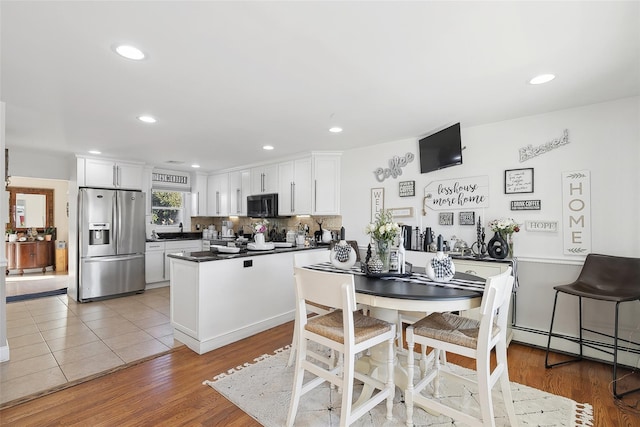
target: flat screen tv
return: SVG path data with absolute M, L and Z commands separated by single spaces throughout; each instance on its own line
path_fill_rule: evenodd
M 462 149 L 460 133 L 460 122 L 420 139 L 419 143 L 420 163 L 421 173 L 425 173 L 456 165 L 462 164 Z

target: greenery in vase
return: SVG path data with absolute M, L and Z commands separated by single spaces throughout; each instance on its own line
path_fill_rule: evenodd
M 493 220 L 488 224 L 491 230 L 500 234 L 505 237 L 514 233 L 520 231 L 520 225 L 511 218 L 503 218 L 499 219 Z
M 366 234 L 371 236 L 375 241 L 383 241 L 391 243 L 400 233 L 400 227 L 397 223 L 393 221 L 393 216 L 391 211 L 383 209 L 376 214 L 376 221 L 367 225 L 365 229 Z

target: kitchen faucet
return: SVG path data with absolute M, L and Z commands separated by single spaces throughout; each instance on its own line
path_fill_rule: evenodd
M 181 234 L 183 231 L 183 226 L 182 222 L 179 223 L 179 228 Z

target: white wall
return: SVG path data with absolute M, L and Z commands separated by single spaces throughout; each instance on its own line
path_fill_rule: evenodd
M 411 207 L 415 210 L 413 218 L 398 220 L 423 229 L 428 226 L 448 240 L 453 234 L 470 244 L 476 241 L 476 229 L 471 226 L 438 226 L 438 213 L 430 210 L 422 217 L 423 188 L 431 181 L 485 175 L 489 176 L 489 208 L 476 210 L 486 227 L 489 220 L 506 216 L 522 223 L 529 219 L 558 221 L 558 233 L 530 232 L 523 229 L 514 235 L 515 254 L 518 258 L 520 287 L 517 298 L 517 325 L 542 332 L 548 331 L 554 296 L 553 286 L 573 281 L 579 273 L 584 256 L 563 256 L 561 172 L 577 170 L 590 170 L 591 176 L 592 252 L 619 256 L 640 257 L 640 170 L 640 96 L 468 128 L 462 122 L 463 164 L 427 174 L 420 174 L 417 137 L 344 152 L 342 159 L 341 201 L 343 222 L 348 238 L 358 240 L 360 246 L 366 246 L 369 240 L 363 230 L 370 218 L 370 188 L 384 187 L 386 208 Z M 534 168 L 534 193 L 504 195 L 504 169 Z M 612 304 L 590 301 L 585 306 L 585 326 L 610 333 L 613 329 L 613 308 Z M 553 331 L 577 335 L 577 298 L 561 297 L 561 308 Z M 377 167 L 387 167 L 388 160 L 395 155 L 404 156 L 408 151 L 417 155 L 397 179 L 388 178 L 381 183 L 375 179 L 373 172 Z M 538 146 L 561 136 L 564 129 L 568 129 L 570 143 L 524 162 L 519 162 L 519 148 L 528 145 Z M 622 304 L 620 326 L 621 336 L 628 339 L 637 334 L 640 303 Z M 542 209 L 538 211 L 510 211 L 510 200 L 540 199 Z M 546 335 L 515 330 L 515 340 L 546 346 Z M 416 197 L 398 197 L 398 181 L 416 180 Z M 621 357 L 622 362 L 636 367 L 638 356 L 626 354 Z M 554 347 L 574 351 L 576 347 L 554 341 Z M 587 350 L 586 355 L 603 359 L 603 354 Z M 494 235 L 487 227 L 487 241 Z M 453 210 L 457 224 L 457 210 Z
M 71 156 L 61 154 L 53 152 L 35 152 L 30 149 L 25 149 L 18 147 L 9 147 L 9 175 L 15 176 L 64 180 L 69 180 L 71 176 L 71 169 L 75 167 L 75 159 Z
M 476 210 L 476 219 L 479 214 L 485 227 L 490 220 L 506 216 L 523 224 L 526 219 L 558 220 L 560 230 L 556 233 L 528 232 L 523 229 L 514 235 L 515 254 L 519 257 L 582 261 L 582 256 L 563 256 L 561 172 L 585 169 L 591 171 L 592 252 L 624 256 L 640 256 L 640 227 L 636 218 L 640 210 L 640 174 L 637 166 L 640 162 L 639 97 L 633 97 L 615 101 L 473 127 L 462 127 L 463 165 L 420 175 L 417 137 L 344 152 L 342 159 L 342 215 L 348 237 L 359 241 L 361 245 L 369 240 L 363 230 L 370 217 L 370 188 L 381 187 L 385 188 L 385 208 L 414 207 L 414 217 L 397 219 L 412 226 L 429 227 L 448 240 L 453 234 L 471 244 L 476 240 L 474 226 L 438 226 L 438 212 L 428 210 L 426 217 L 421 215 L 423 190 L 431 181 L 485 175 L 489 177 L 489 208 Z M 534 193 L 504 195 L 504 169 L 534 168 Z M 568 129 L 571 143 L 524 162 L 519 162 L 518 148 L 528 145 L 538 146 L 561 136 L 564 129 Z M 403 156 L 408 152 L 414 153 L 417 158 L 403 169 L 403 175 L 378 182 L 372 172 L 378 167 L 387 167 L 388 160 L 395 155 Z M 510 200 L 541 199 L 541 211 L 510 211 Z M 416 197 L 398 197 L 398 182 L 416 180 Z M 487 241 L 494 235 L 487 227 Z M 453 210 L 456 225 L 458 210 Z

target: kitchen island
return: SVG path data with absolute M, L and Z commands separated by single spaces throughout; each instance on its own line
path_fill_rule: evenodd
M 295 289 L 293 279 L 293 254 L 298 251 L 328 251 L 327 247 L 313 248 L 293 247 L 262 251 L 250 251 L 233 254 L 206 251 L 169 254 L 170 266 L 170 315 L 175 338 L 199 354 L 207 352 L 295 319 Z

